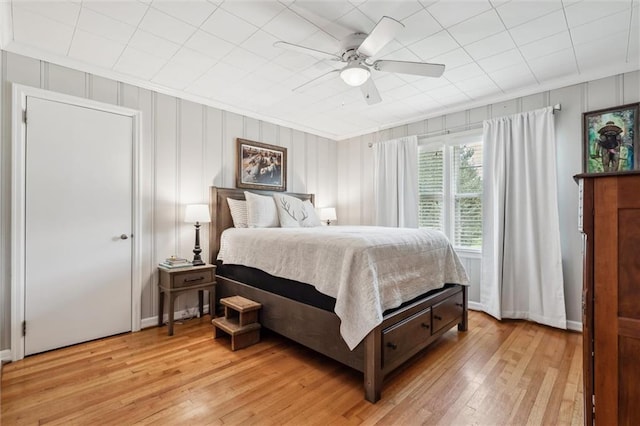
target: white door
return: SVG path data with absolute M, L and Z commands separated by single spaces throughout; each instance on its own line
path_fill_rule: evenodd
M 133 129 L 132 117 L 90 108 L 28 96 L 27 101 L 25 200 L 25 318 L 26 322 L 25 351 L 27 355 L 131 330 L 132 256 L 132 159 Z

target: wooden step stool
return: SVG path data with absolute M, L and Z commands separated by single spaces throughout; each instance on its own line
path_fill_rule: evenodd
M 224 317 L 216 318 L 211 321 L 214 327 L 214 338 L 218 338 L 225 333 L 231 336 L 231 347 L 232 351 L 244 348 L 256 343 L 260 341 L 260 330 L 261 326 L 258 322 L 258 312 L 262 304 L 240 296 L 235 296 L 220 299 L 220 303 L 224 306 L 225 313 Z

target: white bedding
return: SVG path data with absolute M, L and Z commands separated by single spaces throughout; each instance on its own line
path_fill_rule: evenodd
M 313 285 L 318 291 L 336 299 L 335 312 L 341 320 L 341 334 L 350 349 L 355 348 L 363 338 L 383 320 L 383 312 L 430 290 L 440 288 L 446 283 L 468 284 L 468 277 L 460 261 L 446 237 L 439 231 L 424 229 L 331 226 L 310 228 L 259 228 L 247 229 L 231 228 L 224 231 L 221 238 L 221 248 L 217 258 L 226 264 L 235 264 L 258 268 L 272 275 Z

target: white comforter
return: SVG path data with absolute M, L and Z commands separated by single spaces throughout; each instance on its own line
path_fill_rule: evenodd
M 424 229 L 331 226 L 311 228 L 231 228 L 224 231 L 221 238 L 221 248 L 217 259 L 226 264 L 235 264 L 258 268 L 272 275 L 310 284 L 320 292 L 336 299 L 335 312 L 341 320 L 341 334 L 350 349 L 355 348 L 363 338 L 383 320 L 383 312 L 430 290 L 442 287 L 446 283 L 468 284 L 468 278 L 460 261 L 446 237 L 439 231 Z

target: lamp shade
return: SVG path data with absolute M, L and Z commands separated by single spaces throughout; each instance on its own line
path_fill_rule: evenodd
M 364 84 L 370 75 L 370 71 L 364 66 L 359 63 L 355 62 L 351 62 L 340 72 L 340 76 L 346 84 L 356 87 Z
M 319 211 L 319 216 L 320 220 L 324 221 L 328 221 L 337 220 L 336 211 L 337 210 L 333 207 L 329 207 L 325 208 L 321 208 Z
M 197 223 L 195 222 L 204 223 L 209 223 L 210 221 L 209 206 L 205 204 L 193 204 L 186 206 L 185 215 L 185 222 L 190 223 Z

